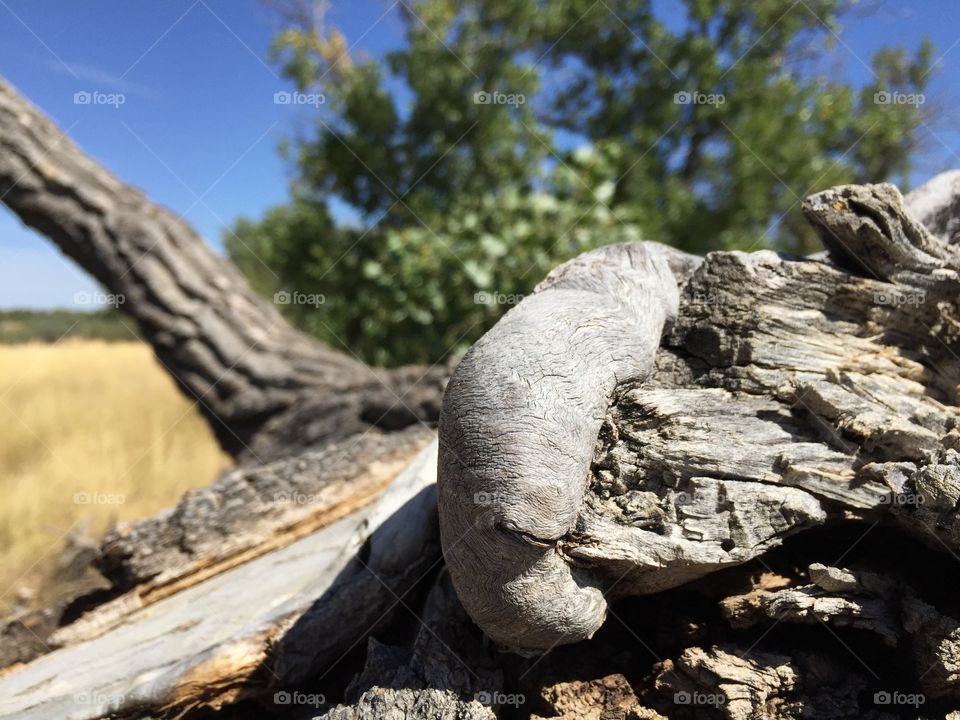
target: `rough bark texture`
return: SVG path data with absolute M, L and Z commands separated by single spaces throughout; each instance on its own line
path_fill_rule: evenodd
M 419 425 L 393 433 L 371 431 L 333 445 L 260 466 L 230 470 L 210 486 L 188 492 L 175 507 L 147 519 L 122 524 L 109 532 L 93 555 L 93 562 L 110 587 L 60 601 L 55 607 L 13 618 L 1 629 L 0 668 L 28 661 L 51 650 L 94 638 L 126 621 L 131 614 L 215 576 L 294 543 L 328 525 L 360 511 L 376 500 L 413 457 L 435 437 L 433 432 Z M 380 586 L 369 577 L 365 590 L 375 597 Z M 371 602 L 368 612 L 377 612 L 377 602 Z
M 957 254 L 909 216 L 898 191 L 891 185 L 839 187 L 810 197 L 803 206 L 837 263 L 868 275 L 853 274 L 837 265 L 764 253 L 711 253 L 684 286 L 680 310 L 651 379 L 639 389 L 611 359 L 591 363 L 590 352 L 605 352 L 605 338 L 582 337 L 588 348 L 574 352 L 570 332 L 534 334 L 535 354 L 507 332 L 526 311 L 545 319 L 548 311 L 522 304 L 469 353 L 451 381 L 441 422 L 442 443 L 440 470 L 441 523 L 447 560 L 466 609 L 488 634 L 512 648 L 541 650 L 589 637 L 603 619 L 604 599 L 662 591 L 762 554 L 789 535 L 819 525 L 861 520 L 896 523 L 940 549 L 957 550 L 957 468 L 955 318 L 960 288 Z M 580 399 L 590 387 L 602 401 L 612 390 L 582 368 L 610 368 L 621 383 L 601 434 L 591 478 L 579 465 L 583 437 L 561 436 L 560 428 L 576 427 L 565 409 L 587 407 Z M 638 305 L 650 325 L 637 322 L 626 299 L 619 302 L 624 321 L 642 329 L 636 340 L 619 340 L 625 356 L 642 367 L 647 345 L 658 335 L 663 316 L 648 302 Z M 578 328 L 605 321 L 607 309 L 595 302 L 569 322 Z M 496 500 L 486 513 L 466 514 L 478 491 Z M 604 280 L 608 291 L 646 298 L 648 290 Z M 606 257 L 587 254 L 580 261 L 602 278 Z M 535 504 L 538 491 L 557 527 L 544 522 Z M 495 546 L 486 535 L 508 531 L 512 545 Z M 542 582 L 566 572 L 567 585 Z M 519 390 L 528 382 L 535 402 Z M 637 283 L 651 282 L 641 271 Z
M 299 678 L 289 671 L 308 663 L 326 669 L 377 628 L 370 616 L 386 622 L 396 605 L 386 599 L 402 596 L 435 565 L 439 554 L 435 500 L 436 443 L 407 459 L 407 467 L 374 502 L 284 547 L 262 555 L 161 599 L 143 598 L 122 610 L 105 605 L 71 628 L 72 643 L 0 678 L 0 717 L 27 719 L 120 717 L 137 719 L 147 712 L 176 716 L 188 710 L 215 709 L 252 696 L 266 707 L 285 711 L 283 695 L 276 696 L 275 685 L 290 685 Z M 324 627 L 323 637 L 303 646 L 295 663 L 283 655 L 284 635 L 299 633 L 299 623 L 317 610 L 335 619 Z M 374 586 L 380 597 L 369 595 Z
M 122 183 L 77 148 L 62 132 L 0 77 L 0 198 L 24 223 L 42 233 L 123 302 L 118 307 L 135 319 L 141 333 L 188 396 L 196 401 L 225 450 L 246 459 L 269 460 L 377 426 L 390 430 L 437 417 L 447 368 L 405 368 L 398 370 L 373 370 L 343 352 L 336 351 L 291 329 L 271 303 L 253 293 L 234 266 L 216 255 L 183 219 L 149 201 L 141 192 Z
M 917 285 L 855 274 L 830 262 L 781 257 L 771 253 L 715 253 L 685 277 L 676 320 L 665 335 L 648 380 L 618 385 L 602 417 L 588 459 L 573 529 L 536 553 L 554 553 L 602 591 L 609 618 L 590 639 L 530 659 L 500 653 L 464 615 L 441 568 L 434 515 L 400 512 L 387 532 L 345 561 L 335 582 L 302 590 L 295 617 L 272 613 L 272 594 L 290 570 L 269 570 L 269 559 L 307 546 L 326 529 L 237 566 L 141 608 L 95 610 L 58 632 L 66 647 L 7 675 L 6 681 L 44 698 L 43 668 L 71 657 L 106 657 L 124 633 L 176 614 L 189 592 L 221 593 L 252 567 L 271 581 L 241 600 L 269 617 L 243 645 L 217 640 L 199 683 L 189 662 L 162 676 L 180 695 L 137 708 L 139 715 L 208 717 L 204 708 L 220 707 L 216 717 L 446 718 L 525 717 L 552 718 L 831 718 L 942 717 L 959 708 L 960 607 L 946 578 L 956 578 L 957 500 L 956 363 L 950 362 L 957 286 L 949 267 Z M 211 520 L 193 526 L 200 554 L 215 553 L 232 522 L 227 497 L 251 498 L 268 487 L 325 493 L 324 472 L 339 478 L 336 445 L 317 455 L 301 476 L 282 460 L 255 476 L 240 472 L 183 502 L 164 522 L 154 519 L 130 531 L 164 558 L 182 550 L 192 516 Z M 137 552 L 138 539 L 125 557 L 130 578 L 151 588 L 150 552 Z M 857 223 L 855 238 L 886 242 L 885 232 L 855 213 L 825 227 L 845 233 L 844 222 Z M 360 474 L 349 481 L 359 488 L 378 485 L 374 467 L 352 459 Z M 473 568 L 480 583 L 511 564 L 483 560 Z M 855 196 L 890 203 L 890 188 L 856 189 Z M 176 624 L 185 642 L 197 637 L 188 622 Z M 194 609 L 199 619 L 214 606 L 207 601 Z M 368 454 L 389 457 L 375 442 Z M 83 705 L 78 717 L 98 716 Z
M 423 717 L 458 718 L 465 720 L 491 720 L 496 717 L 491 707 L 503 694 L 503 673 L 495 659 L 485 647 L 481 636 L 472 629 L 448 579 L 441 575 L 427 596 L 419 627 L 409 648 L 388 647 L 371 638 L 368 647 L 365 667 L 346 690 L 346 704 L 338 705 L 323 716 L 324 720 L 379 720 L 383 718 Z
M 216 572 L 221 564 L 234 564 L 276 546 L 280 540 L 304 535 L 329 522 L 335 514 L 345 515 L 375 499 L 409 460 L 410 455 L 429 442 L 433 433 L 419 425 L 403 431 L 389 434 L 374 431 L 313 451 L 265 465 L 230 471 L 208 487 L 188 492 L 175 507 L 150 519 L 124 524 L 108 533 L 102 544 L 96 564 L 117 591 L 147 584 L 155 591 L 201 572 Z
M 733 627 L 743 628 L 767 624 L 771 621 L 809 624 L 824 623 L 836 628 L 851 628 L 876 634 L 885 645 L 906 650 L 905 661 L 910 663 L 925 697 L 960 702 L 960 621 L 939 612 L 934 606 L 924 602 L 910 586 L 885 574 L 828 567 L 815 562 L 808 569 L 809 584 L 784 583 L 786 587 L 757 589 L 746 595 L 730 597 L 721 603 L 724 614 Z
M 944 243 L 955 244 L 955 237 L 960 228 L 960 169 L 942 173 L 904 197 L 906 205 L 912 216 Z
M 641 383 L 651 371 L 664 324 L 676 317 L 679 293 L 669 260 L 674 251 L 647 243 L 608 246 L 581 256 L 555 269 L 533 292 L 472 347 L 460 363 L 445 396 L 441 422 L 439 486 L 445 557 L 461 598 L 472 617 L 490 637 L 518 652 L 542 652 L 557 644 L 590 637 L 603 621 L 606 601 L 591 575 L 578 572 L 554 549 L 559 540 L 573 530 L 584 491 L 596 438 L 612 393 L 618 384 Z

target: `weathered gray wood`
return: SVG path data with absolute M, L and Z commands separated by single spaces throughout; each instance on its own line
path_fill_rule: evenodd
M 97 550 L 94 563 L 110 583 L 110 590 L 79 598 L 73 605 L 68 597 L 51 608 L 11 620 L 3 629 L 4 642 L 0 647 L 0 667 L 30 660 L 50 650 L 95 637 L 124 621 L 128 615 L 148 605 L 261 555 L 286 545 L 373 502 L 420 448 L 431 442 L 435 433 L 419 425 L 390 434 L 374 430 L 344 441 L 261 466 L 230 470 L 210 486 L 188 492 L 176 506 L 148 519 L 121 524 L 109 532 Z M 88 608 L 78 619 L 66 620 L 82 607 Z M 370 602 L 370 611 L 376 611 L 377 602 Z M 381 589 L 376 584 L 367 591 Z
M 960 228 L 960 170 L 953 170 L 938 175 L 905 196 L 905 204 L 909 212 L 933 234 L 946 243 L 955 244 L 955 238 Z
M 807 204 L 825 234 L 846 239 L 832 246 L 834 262 L 788 258 L 769 253 L 713 253 L 688 277 L 683 277 L 679 311 L 645 384 L 624 383 L 613 391 L 585 482 L 568 477 L 575 524 L 558 538 L 518 533 L 495 554 L 474 553 L 469 582 L 453 581 L 470 612 L 475 593 L 499 593 L 526 550 L 565 564 L 581 586 L 602 591 L 603 603 L 634 594 L 658 593 L 761 557 L 774 557 L 785 538 L 827 527 L 862 527 L 833 554 L 869 547 L 874 526 L 908 534 L 929 546 L 922 566 L 952 582 L 957 576 L 959 475 L 955 309 L 960 293 L 951 253 L 907 218 L 898 194 L 887 186 L 833 190 Z M 941 607 L 910 590 L 901 566 L 888 563 L 883 574 L 822 566 L 814 550 L 807 579 L 761 588 L 747 597 L 724 591 L 717 598 L 731 626 L 727 631 L 695 611 L 688 632 L 671 634 L 680 595 L 661 594 L 661 616 L 610 631 L 561 655 L 512 664 L 504 661 L 506 689 L 523 677 L 542 699 L 519 708 L 520 717 L 553 708 L 557 717 L 591 717 L 618 710 L 652 718 L 886 718 L 912 708 L 884 705 L 883 695 L 901 693 L 926 717 L 946 715 L 958 697 L 955 609 Z M 552 418 L 571 399 L 561 394 L 592 370 L 567 367 L 572 350 L 554 365 L 534 361 L 554 355 L 550 334 L 540 333 L 534 346 L 516 353 L 517 342 L 483 346 L 482 360 L 500 368 L 471 367 L 467 381 L 511 379 L 504 387 L 456 387 L 451 392 L 502 399 L 517 430 L 506 437 L 492 408 L 486 423 L 476 423 L 451 486 L 468 492 L 472 458 L 486 474 L 497 462 L 486 455 L 512 442 L 512 458 L 531 450 L 549 472 L 571 460 L 540 451 L 544 436 L 522 432 Z M 338 717 L 374 717 L 378 711 L 418 717 L 457 716 L 468 682 L 455 682 L 443 692 L 417 684 L 386 690 L 407 655 L 373 648 L 362 684 L 372 689 L 337 709 Z M 523 623 L 583 609 L 568 597 L 535 590 L 525 596 L 540 605 L 499 621 L 478 613 L 481 627 L 509 647 L 527 650 L 545 628 L 524 628 Z M 480 476 L 482 498 L 462 497 L 485 507 L 473 516 L 486 531 L 537 500 L 507 463 L 499 463 L 505 478 Z M 653 674 L 618 685 L 608 663 L 620 651 Z M 808 625 L 811 641 L 798 653 L 774 633 L 779 623 Z M 662 618 L 672 652 L 653 663 L 648 634 Z M 523 406 L 524 378 L 540 393 L 561 393 Z M 579 445 L 555 442 L 555 453 L 579 458 Z M 855 241 L 868 260 L 857 264 L 848 252 Z M 560 663 L 570 681 L 540 671 Z M 526 634 L 502 640 L 506 626 Z M 591 662 L 608 670 L 593 676 Z M 583 308 L 589 323 L 597 308 Z M 444 545 L 463 539 L 444 534 Z
M 546 299 L 520 306 L 470 352 L 451 383 L 441 425 L 441 528 L 454 582 L 470 615 L 492 637 L 513 649 L 542 651 L 590 636 L 602 621 L 606 599 L 661 591 L 758 556 L 791 535 L 816 526 L 860 520 L 895 523 L 939 550 L 960 548 L 957 384 L 954 318 L 960 293 L 955 252 L 908 216 L 896 187 L 878 185 L 837 188 L 809 198 L 803 206 L 840 265 L 763 253 L 711 253 L 684 284 L 678 313 L 648 381 L 642 387 L 610 358 L 606 337 L 583 330 L 605 323 L 611 311 L 598 300 L 583 300 L 565 328 L 553 335 L 537 323 L 550 323 Z M 661 317 L 648 303 L 650 274 L 639 270 L 633 283 L 606 278 L 606 255 L 587 255 L 579 261 L 609 289 L 628 326 L 635 319 L 630 292 L 653 324 L 613 342 L 638 369 Z M 585 387 L 611 391 L 596 375 L 610 370 L 618 381 L 590 473 L 582 474 L 582 437 L 563 434 L 587 417 L 600 428 L 593 406 L 585 413 Z M 510 332 L 516 326 L 531 332 L 527 344 Z
M 108 533 L 101 546 L 97 565 L 116 590 L 123 591 L 136 587 L 141 594 L 155 592 L 231 563 L 235 564 L 305 534 L 374 500 L 416 452 L 435 437 L 426 427 L 416 426 L 394 433 L 371 431 L 326 447 L 260 466 L 230 470 L 209 486 L 187 492 L 175 507 L 149 519 L 122 524 Z
M 290 545 L 247 562 L 126 616 L 118 626 L 95 638 L 52 652 L 0 677 L 0 717 L 22 720 L 57 718 L 140 717 L 151 712 L 182 712 L 191 708 L 215 707 L 262 692 L 267 703 L 271 683 L 283 681 L 273 675 L 271 653 L 273 646 L 316 601 L 333 606 L 337 622 L 326 629 L 326 633 L 341 636 L 341 643 L 361 641 L 369 630 L 363 615 L 353 613 L 358 597 L 351 586 L 358 579 L 351 567 L 360 549 L 368 543 L 384 548 L 365 562 L 368 571 L 384 582 L 384 592 L 403 593 L 404 587 L 390 588 L 391 576 L 380 563 L 381 556 L 393 563 L 414 563 L 421 551 L 423 535 L 415 529 L 433 527 L 435 520 L 436 443 L 417 454 L 377 501 Z M 313 660 L 332 664 L 336 656 Z
M 810 196 L 803 201 L 803 213 L 818 231 L 827 250 L 836 261 L 879 280 L 903 280 L 909 283 L 923 285 L 960 267 L 960 257 L 953 248 L 937 238 L 905 209 L 904 201 L 898 189 L 892 184 L 839 186 Z
M 735 627 L 740 629 L 768 623 L 772 621 L 811 624 L 826 622 L 838 627 L 850 627 L 875 633 L 887 644 L 896 647 L 904 631 L 898 616 L 901 593 L 889 577 L 867 572 L 852 572 L 845 569 L 829 567 L 816 563 L 808 568 L 809 583 L 795 584 L 785 581 L 776 587 L 762 586 L 746 594 L 727 598 L 721 604 L 725 618 Z
M 143 708 L 124 700 L 127 717 L 257 701 L 279 716 L 300 717 L 309 709 L 271 705 L 272 692 L 292 684 L 309 692 L 354 648 L 366 646 L 366 664 L 329 712 L 333 718 L 548 716 L 587 717 L 620 710 L 651 718 L 882 718 L 887 709 L 863 703 L 877 688 L 925 690 L 931 718 L 955 709 L 958 696 L 958 614 L 952 604 L 910 587 L 902 567 L 850 571 L 825 565 L 850 547 L 871 548 L 873 527 L 924 542 L 923 569 L 953 583 L 960 540 L 960 430 L 957 413 L 960 286 L 951 249 L 911 221 L 889 185 L 828 190 L 806 204 L 831 249 L 831 259 L 796 259 L 768 253 L 713 253 L 701 263 L 668 255 L 669 268 L 681 288 L 678 311 L 651 365 L 646 353 L 657 317 L 640 337 L 592 334 L 596 324 L 626 332 L 609 313 L 637 307 L 616 294 L 635 288 L 636 277 L 607 276 L 612 297 L 562 307 L 566 331 L 547 324 L 533 339 L 492 336 L 465 366 L 469 382 L 510 382 L 456 390 L 463 397 L 493 398 L 467 435 L 440 449 L 456 467 L 469 521 L 482 524 L 473 549 L 449 565 L 456 590 L 506 597 L 502 610 L 528 599 L 537 605 L 508 618 L 479 617 L 500 643 L 530 652 L 540 640 L 574 640 L 576 626 L 592 632 L 602 616 L 575 617 L 583 607 L 552 591 L 570 581 L 605 607 L 627 596 L 662 593 L 645 614 L 616 620 L 630 632 L 602 626 L 593 641 L 528 660 L 497 654 L 458 607 L 440 567 L 431 489 L 379 526 L 369 543 L 333 539 L 347 549 L 313 579 L 305 552 L 324 553 L 318 536 L 369 518 L 376 506 L 359 506 L 348 518 L 253 560 L 243 555 L 310 518 L 257 511 L 270 487 L 324 489 L 324 467 L 338 468 L 336 446 L 308 460 L 300 475 L 295 459 L 228 476 L 166 517 L 139 526 L 131 543 L 114 536 L 117 586 L 157 583 L 146 608 L 113 605 L 60 632 L 74 644 L 0 677 L 0 698 L 12 687 L 36 704 L 46 697 L 68 702 L 54 684 L 61 657 L 100 659 L 74 683 L 114 673 L 105 691 L 165 688 Z M 810 576 L 744 592 L 745 581 L 779 555 L 789 537 Z M 590 256 L 554 275 L 541 292 L 590 294 Z M 171 658 L 173 644 L 186 646 L 188 658 L 166 665 L 146 685 L 141 666 L 120 648 L 139 639 L 154 658 Z M 530 573 L 531 593 L 502 587 L 526 556 L 543 562 L 548 574 Z M 242 522 L 228 498 L 244 498 L 259 519 L 239 548 L 229 544 Z M 816 549 L 821 530 L 857 528 L 829 559 Z M 522 688 L 529 699 L 520 707 L 485 707 L 479 692 L 512 694 Z M 801 623 L 812 640 L 798 653 L 779 631 Z M 346 464 L 371 472 L 366 462 L 390 456 L 377 439 L 366 457 L 346 456 Z M 523 508 L 555 509 L 544 525 L 524 526 Z M 227 558 L 219 573 L 191 587 L 207 566 L 205 558 Z M 715 708 L 683 702 L 685 693 L 718 696 Z M 476 457 L 484 461 L 478 489 L 465 471 Z M 515 433 L 504 437 L 498 410 L 515 419 Z M 173 562 L 187 561 L 187 574 L 157 572 Z M 534 312 L 513 322 L 528 329 L 544 319 Z M 413 590 L 419 581 L 431 581 L 427 600 Z M 456 540 L 447 525 L 444 538 L 448 558 Z M 554 478 L 546 498 L 536 477 Z M 714 613 L 688 599 L 699 592 Z M 600 257 L 631 256 L 622 249 L 605 251 Z M 231 556 L 248 561 L 228 569 Z
M 664 661 L 655 688 L 672 702 L 670 717 L 679 719 L 710 717 L 723 717 L 730 720 L 798 720 L 803 716 L 824 719 L 854 717 L 879 717 L 861 713 L 857 697 L 867 686 L 865 678 L 815 658 L 792 658 L 785 654 L 755 652 L 744 658 L 747 648 L 714 646 L 709 648 L 691 647 L 674 660 Z
M 741 628 L 782 622 L 811 624 L 826 623 L 836 628 L 849 627 L 877 634 L 885 645 L 898 648 L 901 661 L 908 657 L 925 699 L 960 701 L 960 621 L 942 613 L 932 605 L 922 600 L 911 587 L 887 574 L 849 570 L 814 564 L 809 567 L 810 584 L 789 584 L 785 587 L 759 589 L 746 595 L 727 598 L 722 604 L 725 615 L 733 626 Z
M 370 639 L 365 668 L 353 681 L 346 694 L 348 703 L 335 707 L 323 716 L 324 720 L 380 720 L 386 718 L 437 718 L 445 720 L 494 720 L 498 697 L 503 694 L 503 673 L 494 657 L 484 646 L 481 634 L 471 625 L 458 601 L 448 578 L 443 574 L 430 590 L 414 639 L 408 648 L 388 647 Z
M 676 252 L 644 242 L 603 247 L 557 267 L 522 303 L 508 312 L 466 355 L 456 370 L 445 395 L 440 427 L 439 502 L 445 557 L 461 599 L 473 619 L 494 639 L 519 652 L 536 652 L 591 636 L 604 619 L 605 603 L 600 589 L 577 573 L 553 548 L 574 528 L 600 424 L 617 383 L 641 383 L 652 369 L 663 326 L 677 315 L 677 283 L 667 259 Z

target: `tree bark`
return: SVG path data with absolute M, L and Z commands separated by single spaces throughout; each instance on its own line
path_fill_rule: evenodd
M 698 260 L 655 249 L 611 248 L 563 265 L 471 352 L 451 383 L 438 438 L 420 427 L 386 435 L 374 429 L 326 447 L 294 452 L 262 467 L 239 469 L 157 517 L 117 529 L 101 550 L 115 593 L 48 637 L 57 650 L 0 676 L 0 717 L 334 718 L 542 718 L 753 719 L 960 717 L 960 608 L 954 595 L 960 554 L 960 261 L 952 240 L 960 194 L 955 175 L 935 179 L 905 200 L 889 185 L 839 187 L 809 197 L 803 208 L 829 250 L 822 259 L 721 251 Z M 310 406 L 296 399 L 258 431 L 282 435 L 289 417 L 309 418 Z M 276 494 L 320 498 L 304 507 L 277 506 Z M 440 487 L 432 484 L 439 452 Z
M 407 594 L 414 583 L 436 571 L 439 557 L 435 498 L 436 444 L 430 444 L 418 452 L 405 448 L 406 466 L 375 501 L 338 518 L 333 512 L 346 502 L 333 491 L 346 490 L 356 478 L 329 480 L 327 497 L 314 503 L 329 513 L 323 528 L 250 556 L 202 581 L 157 594 L 132 593 L 97 609 L 47 640 L 49 645 L 62 648 L 0 678 L 0 718 L 141 718 L 147 713 L 176 715 L 200 708 L 218 708 L 254 695 L 276 709 L 293 711 L 273 696 L 300 677 L 310 667 L 327 668 L 364 642 L 367 635 L 384 624 L 397 612 L 396 598 Z M 322 635 L 308 632 L 323 617 Z
M 298 593 L 290 614 L 274 612 L 275 596 L 310 576 L 309 564 L 285 559 L 324 548 L 349 521 L 366 525 L 379 504 L 358 509 L 339 522 L 333 509 L 354 497 L 335 488 L 376 488 L 383 478 L 359 457 L 390 458 L 387 449 L 353 444 L 230 477 L 186 499 L 174 513 L 119 531 L 106 547 L 122 548 L 132 589 L 51 636 L 63 649 L 0 678 L 0 689 L 20 712 L 56 697 L 66 709 L 81 686 L 111 699 L 110 688 L 124 687 L 117 717 L 219 710 L 219 717 L 368 717 L 692 718 L 887 718 L 889 713 L 943 717 L 960 707 L 960 614 L 948 579 L 958 575 L 960 479 L 956 365 L 946 363 L 956 339 L 951 321 L 960 291 L 950 252 L 917 231 L 892 187 L 876 186 L 827 190 L 805 204 L 841 264 L 771 254 L 711 253 L 688 277 L 681 262 L 679 308 L 644 383 L 622 374 L 593 445 L 573 527 L 550 547 L 544 537 L 512 533 L 501 552 L 520 557 L 525 542 L 570 564 L 572 576 L 600 590 L 607 617 L 592 638 L 529 658 L 501 653 L 459 603 L 480 582 L 497 588 L 509 563 L 477 562 L 471 584 L 442 569 L 432 494 L 403 507 L 363 545 L 344 547 L 336 579 Z M 175 647 L 202 637 L 206 651 L 162 672 L 163 683 L 144 683 L 151 670 L 130 676 L 123 654 L 63 691 L 52 686 L 63 658 L 81 667 L 158 622 L 176 628 Z M 327 500 L 292 523 L 334 522 L 288 545 L 260 507 L 265 491 L 276 489 L 320 494 Z M 254 507 L 256 520 L 230 563 L 231 497 Z M 229 625 L 214 638 L 189 629 L 220 611 L 231 617 L 247 606 L 261 615 L 239 628 Z M 486 523 L 516 503 L 507 484 L 494 502 L 469 495 Z M 555 417 L 562 417 L 563 386 L 546 384 Z M 393 482 L 405 487 L 411 472 L 430 482 L 421 458 Z M 163 644 L 147 665 L 166 668 L 173 645 Z M 513 625 L 549 615 L 549 606 L 505 620 Z M 251 581 L 259 587 L 240 604 L 222 605 Z M 517 431 L 515 454 L 539 439 Z M 547 293 L 559 277 L 577 284 L 568 267 L 543 284 Z M 490 425 L 477 438 L 501 442 L 503 435 Z M 76 717 L 99 717 L 103 709 L 82 706 Z M 556 449 L 571 458 L 583 449 L 558 442 Z M 321 707 L 285 706 L 286 698 L 317 702 Z M 856 265 L 846 254 L 854 241 L 863 246 Z M 598 304 L 579 303 L 584 318 L 595 317 Z M 182 562 L 186 573 L 153 574 Z M 530 601 L 566 601 L 534 592 Z M 194 593 L 223 600 L 184 601 Z M 342 467 L 355 467 L 353 478 L 337 475 Z M 413 446 L 428 437 L 408 430 Z M 208 556 L 218 574 L 204 575 Z M 473 540 L 444 536 L 445 545 Z M 938 257 L 925 273 L 916 268 Z
M 578 259 L 590 272 L 578 274 L 578 289 L 597 276 L 608 293 L 622 293 L 619 304 L 574 297 L 573 332 L 530 333 L 535 349 L 507 333 L 530 311 L 539 323 L 549 316 L 535 293 L 469 352 L 451 380 L 441 421 L 440 498 L 445 554 L 464 606 L 485 632 L 511 650 L 536 653 L 590 637 L 603 621 L 609 599 L 662 591 L 759 556 L 793 533 L 854 518 L 897 524 L 938 549 L 960 551 L 954 488 L 960 469 L 956 462 L 957 300 L 960 295 L 960 256 L 911 217 L 892 185 L 838 187 L 808 198 L 803 207 L 838 264 L 778 256 L 771 252 L 710 254 L 684 285 L 679 312 L 648 380 L 638 389 L 636 375 L 616 362 L 635 363 L 642 373 L 646 347 L 659 345 L 663 314 L 645 298 L 661 294 L 662 280 L 635 261 L 627 264 L 638 287 L 610 280 L 608 254 L 589 253 Z M 603 330 L 625 322 L 624 338 L 610 340 Z M 526 396 L 515 378 L 539 378 Z M 589 419 L 591 432 L 573 434 L 580 417 Z M 543 285 L 545 296 L 557 285 L 552 274 Z M 599 379 L 608 371 L 618 384 L 616 389 Z M 605 411 L 598 456 L 592 453 Z M 581 469 L 592 454 L 593 474 Z M 564 278 L 571 272 L 563 266 L 553 273 Z
M 265 461 L 376 426 L 391 430 L 422 420 L 435 421 L 447 368 L 370 369 L 361 362 L 293 330 L 270 302 L 256 295 L 231 263 L 216 255 L 182 218 L 148 200 L 141 192 L 121 182 L 76 147 L 51 121 L 0 77 L 0 199 L 27 225 L 45 235 L 119 299 L 119 308 L 135 320 L 143 336 L 186 394 L 197 402 L 223 448 L 235 456 Z

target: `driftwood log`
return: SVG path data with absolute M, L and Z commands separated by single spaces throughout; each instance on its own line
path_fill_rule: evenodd
M 111 589 L 76 601 L 41 627 L 22 617 L 3 637 L 37 631 L 39 644 L 0 674 L 0 717 L 373 718 L 822 718 L 960 717 L 960 606 L 954 588 L 960 573 L 960 428 L 957 424 L 960 339 L 960 255 L 952 243 L 960 224 L 960 172 L 940 176 L 904 199 L 893 185 L 841 186 L 808 197 L 803 209 L 829 251 L 819 258 L 719 251 L 700 260 L 647 244 L 598 250 L 557 269 L 466 356 L 450 382 L 437 434 L 432 427 L 448 368 L 429 371 L 423 404 L 408 403 L 424 370 L 374 371 L 297 335 L 187 228 L 102 171 L 6 84 L 0 87 L 0 195 L 26 222 L 47 234 L 116 293 L 188 392 L 212 397 L 206 416 L 240 438 L 239 467 L 159 516 L 117 528 L 102 544 L 98 560 Z M 235 360 L 224 337 L 256 335 L 255 352 L 222 390 L 210 380 Z M 388 401 L 411 405 L 387 423 L 363 408 Z

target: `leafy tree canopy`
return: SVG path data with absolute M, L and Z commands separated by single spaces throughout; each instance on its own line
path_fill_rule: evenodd
M 926 109 L 921 95 L 930 76 L 932 47 L 882 49 L 871 60 L 871 81 L 856 87 L 821 67 L 836 56 L 837 28 L 851 11 L 841 0 L 682 0 L 661 12 L 648 0 L 405 0 L 396 6 L 403 14 L 405 43 L 382 61 L 351 55 L 346 38 L 307 0 L 288 0 L 282 10 L 288 24 L 273 44 L 274 59 L 302 95 L 293 100 L 315 103 L 310 130 L 287 144 L 297 172 L 290 201 L 257 221 L 241 220 L 225 240 L 229 253 L 258 289 L 279 299 L 293 321 L 336 346 L 346 346 L 366 361 L 384 364 L 435 361 L 469 345 L 554 265 L 596 245 L 642 238 L 669 243 L 690 251 L 770 247 L 806 253 L 817 246 L 799 213 L 800 199 L 813 190 L 845 182 L 905 181 Z M 360 222 L 345 222 L 333 202 L 351 207 Z

